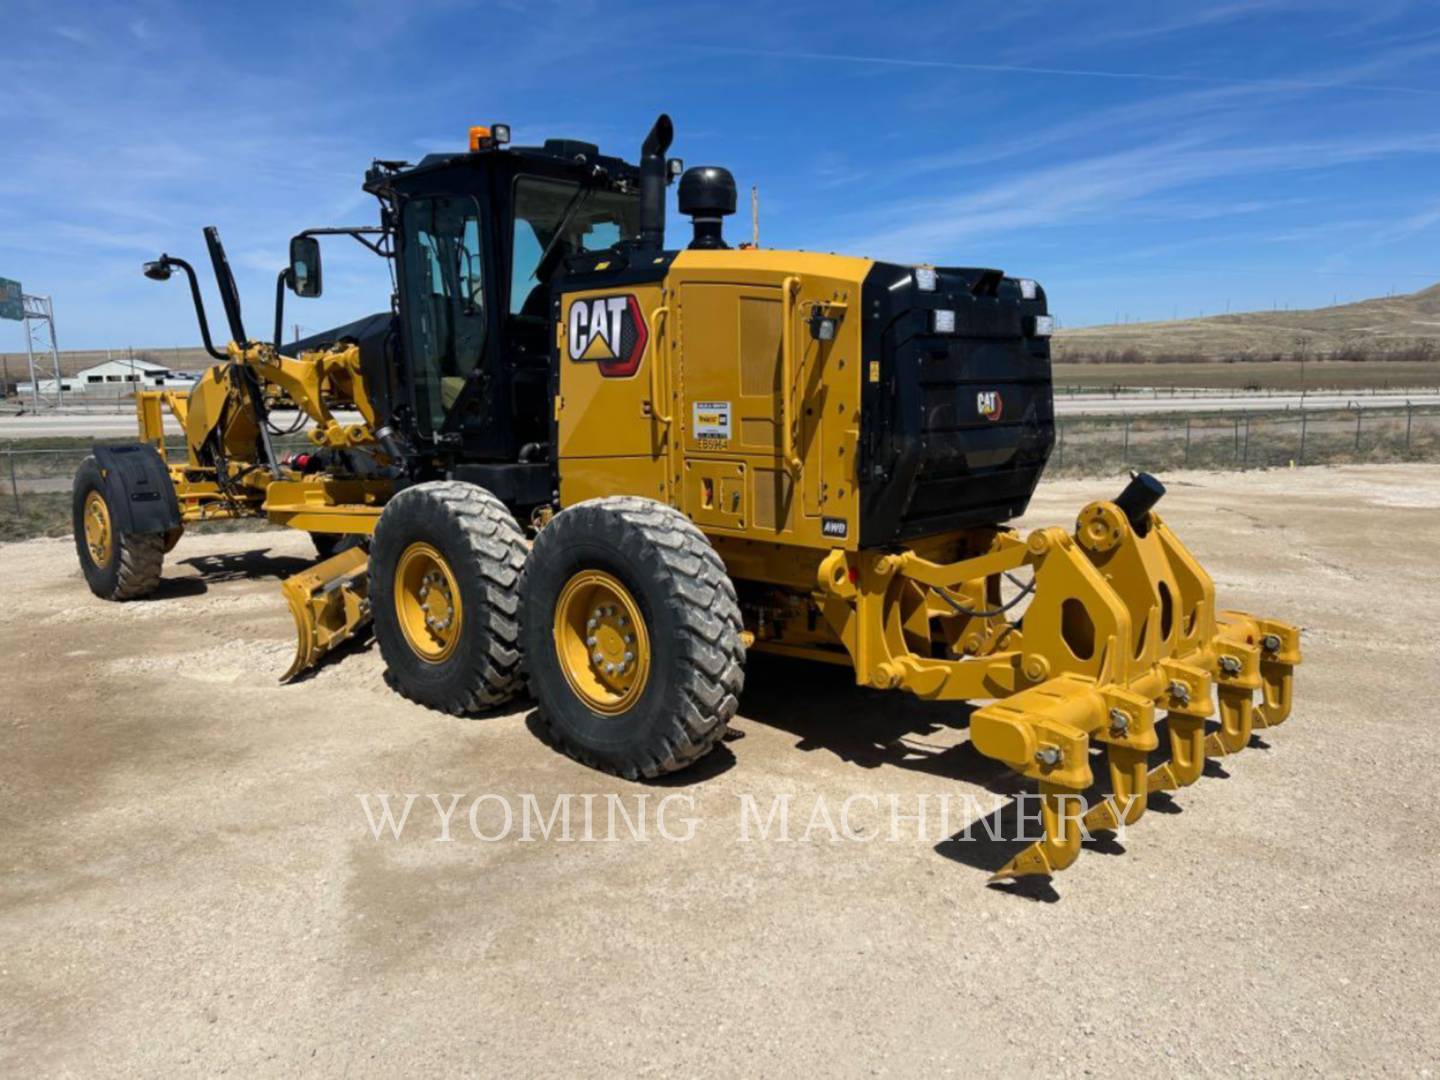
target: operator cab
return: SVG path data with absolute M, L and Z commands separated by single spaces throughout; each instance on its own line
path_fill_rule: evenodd
M 614 281 L 664 275 L 665 187 L 679 177 L 683 163 L 663 157 L 674 135 L 670 119 L 662 114 L 646 138 L 638 166 L 603 153 L 592 143 L 552 138 L 539 146 L 511 147 L 506 125 L 471 128 L 469 151 L 428 155 L 417 164 L 376 160 L 363 185 L 381 204 L 380 227 L 305 230 L 291 242 L 290 265 L 279 282 L 301 296 L 321 295 L 320 234 L 347 233 L 393 261 L 393 310 L 285 346 L 292 355 L 346 339 L 359 344 L 362 370 L 383 428 L 390 429 L 418 453 L 405 455 L 420 470 L 467 476 L 514 504 L 550 501 L 554 486 L 551 474 L 552 375 L 557 286 L 561 280 L 599 273 Z M 284 298 L 277 286 L 276 349 Z
M 540 462 L 547 457 L 550 419 L 551 283 L 556 273 L 577 260 L 622 265 L 642 239 L 641 170 L 587 142 L 553 139 L 534 147 L 509 147 L 507 130 L 473 128 L 470 152 L 431 154 L 414 166 L 376 163 L 364 187 L 379 199 L 393 234 L 399 319 L 400 384 L 394 416 L 397 428 L 418 445 L 430 445 L 472 463 Z

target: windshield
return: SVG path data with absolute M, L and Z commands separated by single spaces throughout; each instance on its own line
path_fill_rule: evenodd
M 553 264 L 555 257 L 607 249 L 621 241 L 639 236 L 639 196 L 597 189 L 582 190 L 574 183 L 525 176 L 515 180 L 515 214 L 511 282 L 511 314 L 545 315 L 545 289 L 536 272 L 542 257 L 553 244 L 556 249 L 549 258 Z

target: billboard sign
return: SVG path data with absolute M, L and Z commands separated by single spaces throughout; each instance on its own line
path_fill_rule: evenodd
M 19 321 L 24 319 L 21 284 L 17 281 L 0 278 L 0 319 L 7 319 Z

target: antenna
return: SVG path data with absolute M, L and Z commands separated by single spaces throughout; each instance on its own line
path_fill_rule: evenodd
M 752 247 L 759 248 L 759 208 L 758 185 L 752 185 L 751 198 L 752 224 Z

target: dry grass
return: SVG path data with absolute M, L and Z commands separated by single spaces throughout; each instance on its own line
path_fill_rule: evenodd
M 1440 355 L 1440 289 L 1439 285 L 1414 293 L 1304 311 L 1253 312 L 1176 321 L 1103 326 L 1060 331 L 1055 340 L 1057 359 L 1072 360 L 1123 358 L 1127 352 L 1147 361 L 1203 359 L 1266 359 L 1303 353 L 1312 358 L 1356 356 L 1367 359 L 1429 359 Z M 1416 350 L 1429 351 L 1427 356 L 1414 355 Z

